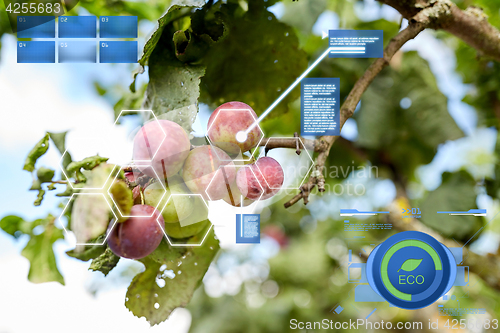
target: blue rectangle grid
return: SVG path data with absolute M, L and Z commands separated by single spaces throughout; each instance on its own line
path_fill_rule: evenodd
M 336 136 L 340 135 L 340 86 L 340 78 L 306 78 L 302 80 L 301 89 L 301 134 L 304 136 L 308 135 L 321 136 L 323 135 Z
M 329 30 L 329 45 L 330 47 L 329 58 L 383 58 L 383 30 Z
M 58 62 L 61 63 L 97 63 L 97 41 L 59 41 L 58 44 L 58 53 L 59 51 Z
M 260 214 L 236 214 L 236 243 L 260 243 Z
M 96 38 L 97 34 L 97 23 L 96 25 L 97 20 L 96 16 L 60 16 L 59 21 L 58 34 L 59 38 Z
M 55 63 L 55 41 L 25 41 L 27 42 L 17 41 L 17 63 Z
M 17 38 L 55 38 L 55 16 L 19 16 L 17 19 Z
M 101 16 L 99 20 L 100 32 L 100 38 L 138 38 L 138 21 L 137 16 Z
M 337 314 L 339 314 L 343 311 L 343 307 L 339 305 L 340 306 L 336 306 L 338 307 L 334 310 Z
M 138 61 L 138 41 L 100 41 L 99 45 L 100 53 L 100 63 L 134 63 Z

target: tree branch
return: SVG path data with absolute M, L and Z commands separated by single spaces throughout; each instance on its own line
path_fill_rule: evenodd
M 278 148 L 284 148 L 297 149 L 297 141 L 298 141 L 296 137 L 291 137 L 289 138 L 265 138 L 260 142 L 259 146 L 265 146 L 267 150 Z M 299 146 L 300 148 L 316 152 L 320 152 L 327 147 L 323 147 L 319 144 L 319 140 L 313 140 L 302 138 L 300 136 L 300 141 L 304 144 Z
M 373 63 L 356 83 L 343 104 L 340 110 L 340 128 L 342 128 L 347 120 L 351 117 L 363 94 L 374 79 L 390 62 L 395 53 L 408 41 L 416 37 L 419 33 L 425 29 L 426 25 L 418 21 L 414 21 L 409 24 L 407 28 L 403 30 L 391 40 L 385 49 L 383 58 L 379 58 Z M 317 185 L 322 185 L 318 187 L 320 192 L 324 190 L 324 186 L 323 169 L 331 148 L 338 136 L 324 136 L 315 141 L 320 148 L 318 148 L 319 153 L 315 162 L 315 170 L 312 172 L 308 182 L 301 186 L 299 193 L 285 204 L 286 209 L 302 199 L 304 199 L 306 204 L 310 191 Z
M 442 29 L 452 34 L 461 39 L 477 50 L 483 55 L 491 57 L 500 62 L 500 31 L 489 23 L 487 19 L 487 15 L 479 8 L 475 7 L 470 7 L 465 10 L 462 10 L 449 0 L 377 0 L 392 7 L 399 11 L 408 21 L 416 19 L 434 29 Z

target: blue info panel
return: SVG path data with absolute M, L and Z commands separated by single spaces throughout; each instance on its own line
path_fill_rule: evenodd
M 96 25 L 97 19 L 95 16 L 60 16 L 59 19 L 59 38 L 96 38 L 97 24 Z
M 136 16 L 102 16 L 99 21 L 100 23 L 100 38 L 138 38 L 138 20 Z
M 251 243 L 260 243 L 260 214 L 236 214 L 236 243 L 242 244 Z
M 332 58 L 383 58 L 383 30 L 329 30 L 329 44 L 330 48 L 329 57 Z
M 55 16 L 19 16 L 17 19 L 17 38 L 55 38 Z
M 100 63 L 134 63 L 138 61 L 138 41 L 100 41 Z
M 60 41 L 58 44 L 59 53 L 58 60 L 59 63 L 97 63 L 97 41 Z
M 340 78 L 306 78 L 302 81 L 301 90 L 301 133 L 303 136 L 307 135 L 320 136 L 325 135 L 336 136 L 340 135 L 340 94 L 339 90 Z
M 17 63 L 55 63 L 55 41 L 29 41 L 23 42 L 19 41 L 17 44 Z

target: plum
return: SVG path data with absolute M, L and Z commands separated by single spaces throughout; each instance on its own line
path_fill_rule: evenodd
M 108 241 L 108 245 L 113 252 L 120 257 L 132 259 L 139 259 L 145 257 L 151 253 L 157 248 L 161 241 L 163 236 L 162 228 L 164 227 L 164 221 L 159 211 L 153 207 L 148 205 L 134 205 L 131 210 L 131 217 L 120 223 L 116 223 L 113 229 L 114 220 L 111 221 L 108 230 L 109 236 Z
M 194 193 L 201 194 L 206 200 L 219 200 L 223 198 L 227 195 L 227 184 L 231 184 L 235 180 L 236 172 L 234 164 L 226 153 L 219 148 L 206 145 L 195 148 L 189 154 L 184 164 L 182 172 L 182 176 L 188 188 Z M 222 160 L 217 157 L 223 157 Z
M 236 134 L 241 131 L 245 131 L 254 123 L 257 118 L 256 114 L 250 106 L 241 102 L 234 101 L 225 103 L 218 107 L 211 115 L 208 122 L 208 136 L 213 144 L 230 154 L 236 154 L 245 152 L 257 146 L 262 136 L 262 132 L 258 126 L 254 127 L 247 135 L 247 139 L 243 142 L 236 141 Z
M 235 181 L 235 182 L 231 183 L 230 186 L 230 193 L 227 193 L 227 194 L 223 199 L 225 202 L 233 206 L 238 207 L 244 207 L 249 205 L 253 203 L 254 201 L 243 196 L 243 204 L 241 203 L 241 199 L 242 195 Z
M 158 182 L 150 184 L 144 191 L 145 204 L 156 207 L 160 210 L 166 224 L 167 223 L 175 223 L 186 218 L 193 213 L 194 205 L 194 198 L 189 190 L 179 175 L 168 178 L 168 187 L 165 196 L 162 195 L 166 192 L 165 191 L 162 185 Z M 168 199 L 168 203 L 165 205 Z
M 173 238 L 180 239 L 191 237 L 197 234 L 206 228 L 210 224 L 210 220 L 203 220 L 203 221 L 185 226 L 181 226 L 180 223 L 169 223 L 165 225 L 165 231 L 167 235 Z
M 159 177 L 167 178 L 178 173 L 189 153 L 191 145 L 188 136 L 182 127 L 174 122 L 167 120 L 152 121 L 147 123 L 139 130 L 134 139 L 133 152 L 133 160 L 142 162 L 152 166 L 151 168 L 146 165 L 142 166 L 137 166 L 142 172 L 151 177 L 156 177 L 152 169 L 152 167 Z
M 270 198 L 279 192 L 284 181 L 284 173 L 280 164 L 274 159 L 270 157 L 263 157 L 258 159 L 255 163 L 244 166 L 237 172 L 236 181 L 237 186 L 241 193 L 247 198 L 253 200 L 258 200 L 262 193 L 262 200 Z

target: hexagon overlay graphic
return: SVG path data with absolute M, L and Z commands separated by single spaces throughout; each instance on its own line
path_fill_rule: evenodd
M 219 111 L 210 125 L 207 129 L 207 134 L 205 135 L 207 140 L 210 144 L 211 146 L 215 146 L 218 147 L 211 140 L 208 135 L 208 133 L 218 117 L 221 113 L 222 112 L 245 112 L 249 113 L 252 118 L 256 121 L 256 119 L 250 111 L 249 109 L 220 109 Z M 231 159 L 231 161 L 238 161 L 243 162 L 251 160 L 251 159 L 255 153 L 256 148 L 248 158 L 239 158 Z M 257 128 L 260 133 L 260 137 L 259 142 L 257 145 L 257 148 L 263 139 L 264 137 L 264 133 L 258 124 L 255 128 Z M 218 156 L 216 150 L 213 151 L 215 151 L 218 158 L 222 161 L 228 161 L 222 156 Z M 248 155 L 243 155 L 244 152 L 240 152 L 237 156 L 246 156 Z M 243 129 L 241 130 L 247 130 L 245 129 L 247 128 Z

